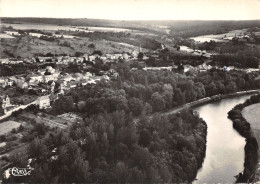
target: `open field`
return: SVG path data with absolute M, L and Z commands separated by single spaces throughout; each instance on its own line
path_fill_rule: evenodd
M 12 36 L 4 33 L 0 33 L 0 38 L 12 38 L 10 39 L 16 38 Z
M 256 139 L 258 143 L 258 147 L 259 146 L 260 140 L 260 103 L 258 103 L 246 107 L 242 110 L 242 114 L 245 119 L 250 123 L 251 127 L 251 128 Z M 259 166 L 258 164 L 258 169 L 255 175 L 255 181 L 259 181 L 260 177 Z M 260 151 L 258 148 L 258 161 L 260 158 Z
M 254 104 L 247 107 L 243 109 L 242 114 L 245 119 L 250 123 L 252 128 L 255 129 L 256 129 L 260 130 L 260 103 L 256 104 Z
M 20 123 L 13 121 L 5 121 L 7 122 L 0 123 L 0 135 L 1 135 L 5 134 L 9 132 L 14 128 L 18 128 L 20 125 Z
M 233 30 L 226 33 L 221 34 L 217 34 L 213 35 L 214 34 L 208 35 L 193 37 L 191 37 L 191 39 L 195 39 L 193 40 L 200 42 L 205 42 L 205 41 L 209 42 L 211 40 L 217 42 L 224 42 L 228 41 L 223 39 L 225 36 L 227 39 L 231 39 L 236 36 L 243 35 L 244 35 L 245 32 L 246 34 L 247 29 L 242 29 L 240 30 Z
M 14 57 L 18 57 L 18 56 L 23 58 L 28 57 L 33 57 L 39 54 L 44 54 L 51 53 L 59 55 L 61 54 L 65 54 L 69 55 L 74 56 L 76 52 L 80 52 L 90 54 L 95 50 L 101 50 L 103 54 L 109 53 L 122 52 L 130 52 L 134 49 L 138 49 L 138 47 L 126 44 L 127 45 L 122 45 L 122 43 L 104 40 L 94 40 L 87 38 L 82 38 L 60 39 L 57 41 L 51 42 L 28 36 L 25 36 L 21 38 L 7 39 L 2 39 L 0 50 L 0 58 L 12 57 L 8 53 L 14 54 Z M 68 47 L 60 45 L 66 41 L 71 45 Z M 95 46 L 95 48 L 89 48 L 88 45 L 93 43 Z
M 8 24 L 3 23 L 0 25 L 8 27 L 10 26 L 14 28 L 15 29 L 22 29 L 20 30 L 33 29 L 51 31 L 65 30 L 69 31 L 77 31 L 92 32 L 96 31 L 101 32 L 132 32 L 137 30 L 126 29 L 122 28 L 101 27 L 93 27 L 79 26 L 81 27 L 62 26 L 46 24 Z

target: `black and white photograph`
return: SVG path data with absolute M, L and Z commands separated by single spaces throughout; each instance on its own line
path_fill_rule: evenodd
M 196 184 L 229 183 L 260 183 L 260 0 L 0 0 L 0 183 L 46 183 L 145 184 L 188 183 Z

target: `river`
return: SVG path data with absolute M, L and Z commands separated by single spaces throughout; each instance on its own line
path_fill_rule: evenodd
M 199 170 L 197 176 L 197 180 L 193 183 L 230 183 L 235 182 L 236 178 L 234 176 L 243 171 L 244 157 L 244 153 L 245 139 L 241 136 L 233 129 L 232 125 L 232 121 L 227 118 L 227 113 L 236 105 L 243 102 L 252 95 L 245 95 L 242 96 L 225 99 L 208 104 L 203 105 L 194 109 L 194 110 L 199 112 L 200 116 L 206 121 L 208 127 L 207 142 L 206 154 L 204 162 L 201 169 Z

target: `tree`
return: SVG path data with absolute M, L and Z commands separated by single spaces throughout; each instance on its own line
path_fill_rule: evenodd
M 151 103 L 153 110 L 153 112 L 157 112 L 161 111 L 165 109 L 165 101 L 161 95 L 157 92 L 155 92 L 154 94 L 153 92 L 151 99 Z
M 77 52 L 79 51 L 75 52 L 75 57 L 79 57 L 83 56 L 83 53 L 81 52 Z
M 184 67 L 181 63 L 180 66 L 179 64 L 177 68 L 178 72 L 184 72 Z
M 83 112 L 86 106 L 86 102 L 85 101 L 82 101 L 78 102 L 78 109 L 82 112 Z
M 141 60 L 142 58 L 143 60 L 144 54 L 141 52 L 140 51 L 137 57 L 137 58 Z
M 146 129 L 142 129 L 144 130 L 141 130 L 139 140 L 139 144 L 145 147 L 148 147 L 152 139 L 151 133 Z
M 96 55 L 102 56 L 102 52 L 100 50 L 96 50 L 91 54 L 93 55 L 98 54 Z
M 174 104 L 178 105 L 182 105 L 186 102 L 185 97 L 181 91 L 180 88 L 176 88 L 174 92 L 173 101 Z
M 95 44 L 92 43 L 87 46 L 90 48 L 95 49 Z
M 46 156 L 48 152 L 47 153 L 47 148 L 45 144 L 44 145 L 43 141 L 37 138 L 34 139 L 34 140 L 29 146 L 28 150 L 31 157 L 35 157 L 36 158 L 41 159 L 45 156 Z
M 128 101 L 129 107 L 132 112 L 134 116 L 139 116 L 141 113 L 143 109 L 143 104 L 141 100 L 137 98 L 134 97 L 132 98 Z
M 169 84 L 164 84 L 163 89 L 161 90 L 163 90 L 162 94 L 165 101 L 166 108 L 169 109 L 172 107 L 173 96 L 174 92 L 173 94 L 173 89 L 171 85 Z

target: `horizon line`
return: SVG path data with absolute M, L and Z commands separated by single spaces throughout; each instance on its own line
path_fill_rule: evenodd
M 5 18 L 33 18 L 50 19 L 82 19 L 99 20 L 122 21 L 260 21 L 260 19 L 230 19 L 226 20 L 222 19 L 139 19 L 141 20 L 135 19 L 115 19 L 97 18 L 88 18 L 80 17 L 76 18 L 66 17 L 4 17 L 0 16 L 0 19 Z

